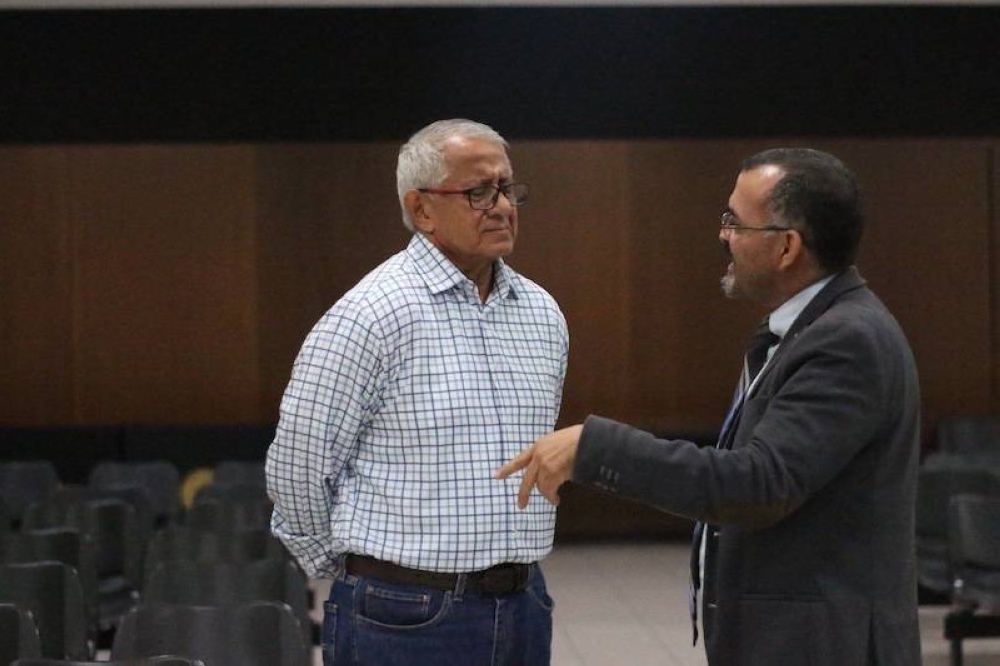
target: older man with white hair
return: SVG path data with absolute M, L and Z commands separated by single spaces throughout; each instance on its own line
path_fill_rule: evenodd
M 334 578 L 323 621 L 324 664 L 548 664 L 550 657 L 553 606 L 537 563 L 551 551 L 556 513 L 550 504 L 536 501 L 526 513 L 516 510 L 517 482 L 498 483 L 491 478 L 496 467 L 555 426 L 568 357 L 568 329 L 558 305 L 545 290 L 510 268 L 503 259 L 513 251 L 518 231 L 518 207 L 527 202 L 528 186 L 514 180 L 505 140 L 487 125 L 460 119 L 435 122 L 419 131 L 399 150 L 397 185 L 404 223 L 414 234 L 407 247 L 368 274 L 324 315 L 304 341 L 284 396 L 276 436 L 267 453 L 268 488 L 275 505 L 272 527 L 310 576 Z

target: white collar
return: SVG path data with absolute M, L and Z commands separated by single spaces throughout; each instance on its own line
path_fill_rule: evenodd
M 809 303 L 835 276 L 830 275 L 808 286 L 786 301 L 770 314 L 769 321 L 769 327 L 772 333 L 783 339 L 798 317 Z

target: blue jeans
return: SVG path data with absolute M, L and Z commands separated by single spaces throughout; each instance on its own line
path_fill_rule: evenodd
M 460 576 L 455 589 L 446 591 L 414 586 L 391 584 L 343 573 L 333 582 L 329 599 L 324 605 L 322 640 L 325 666 L 361 665 L 466 666 L 545 666 L 550 663 L 553 600 L 548 596 L 541 570 L 534 565 L 526 591 L 493 598 L 465 591 L 465 576 Z

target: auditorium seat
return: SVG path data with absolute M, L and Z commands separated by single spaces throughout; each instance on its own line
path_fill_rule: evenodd
M 978 458 L 991 459 L 1000 463 L 1000 416 L 965 416 L 942 419 L 935 427 L 935 440 L 938 453 L 953 456 L 963 456 L 974 460 Z
M 251 486 L 265 489 L 266 483 L 263 460 L 256 461 L 236 460 L 220 460 L 214 465 L 213 484 L 220 486 Z
M 206 486 L 197 496 L 194 503 L 188 509 L 184 518 L 184 524 L 192 528 L 210 530 L 235 529 L 269 529 L 273 506 L 268 498 L 252 488 L 242 487 L 219 488 L 205 492 L 213 486 Z
M 160 562 L 170 560 L 189 560 L 223 562 L 234 562 L 270 559 L 290 560 L 290 555 L 284 545 L 265 529 L 247 529 L 213 530 L 199 529 L 184 525 L 172 525 L 157 531 L 149 543 L 145 565 L 146 571 L 153 571 Z
M 32 613 L 39 628 L 41 656 L 56 658 L 87 659 L 93 657 L 93 646 L 87 643 L 87 618 L 80 581 L 74 569 L 62 563 L 53 561 L 0 565 L 0 602 L 15 604 Z
M 140 604 L 126 615 L 115 637 L 111 652 L 111 659 L 125 660 L 165 653 L 182 654 L 204 661 L 207 666 L 310 666 L 311 656 L 293 612 L 286 604 L 270 601 L 257 601 L 234 607 L 163 604 Z
M 24 525 L 30 528 L 73 527 L 90 536 L 95 545 L 99 603 L 99 615 L 102 631 L 116 626 L 122 614 L 134 605 L 142 577 L 142 570 L 148 537 L 133 505 L 120 498 L 91 496 L 88 489 L 74 486 L 62 489 L 47 500 L 32 505 L 25 513 Z
M 150 461 L 103 461 L 98 463 L 91 469 L 88 479 L 88 485 L 97 488 L 115 488 L 137 486 L 143 489 L 148 496 L 151 511 L 156 526 L 162 526 L 176 521 L 180 512 L 180 475 L 176 464 L 166 460 L 152 460 Z
M 165 603 L 195 605 L 236 606 L 250 601 L 267 600 L 285 603 L 291 608 L 300 625 L 305 641 L 312 643 L 312 624 L 309 615 L 309 597 L 306 576 L 293 562 L 280 559 L 264 559 L 246 562 L 220 562 L 185 560 L 171 560 L 160 562 L 148 576 L 143 588 L 143 603 Z
M 96 645 L 100 628 L 96 549 L 92 537 L 73 527 L 52 527 L 54 528 L 27 529 L 0 537 L 0 563 L 21 563 L 50 560 L 61 562 L 73 568 L 79 577 L 81 583 L 88 620 L 88 639 Z
M 61 660 L 56 659 L 34 658 L 19 659 L 9 666 L 206 666 L 203 662 L 174 655 L 163 655 L 153 657 L 123 660 L 101 661 Z
M 1000 477 L 984 469 L 971 468 L 966 466 L 925 465 L 919 469 L 916 514 L 916 534 L 918 566 L 918 581 L 921 586 L 939 595 L 950 596 L 952 589 L 952 576 L 948 544 L 949 504 L 952 497 L 962 493 L 985 494 L 1000 494 Z
M 962 643 L 965 638 L 1000 637 L 1000 496 L 961 494 L 952 498 L 950 503 L 949 544 L 954 577 L 952 600 L 953 608 L 945 618 L 945 634 L 950 643 L 952 666 L 961 666 L 963 660 Z
M 0 462 L 0 499 L 3 503 L 11 525 L 16 528 L 20 525 L 25 511 L 30 505 L 46 498 L 62 484 L 53 463 L 47 460 L 11 460 Z
M 15 603 L 3 602 L 0 606 L 0 664 L 7 664 L 18 658 L 25 657 L 39 657 L 41 653 L 40 640 L 38 627 L 29 611 Z

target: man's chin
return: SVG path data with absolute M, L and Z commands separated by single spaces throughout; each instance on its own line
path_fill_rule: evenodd
M 490 253 L 495 259 L 505 257 L 512 254 L 515 245 L 512 239 L 507 242 L 496 243 L 491 247 L 491 251 Z
M 721 290 L 725 296 L 730 299 L 737 299 L 739 296 L 739 291 L 735 283 L 734 275 L 728 274 L 721 278 L 720 283 Z

